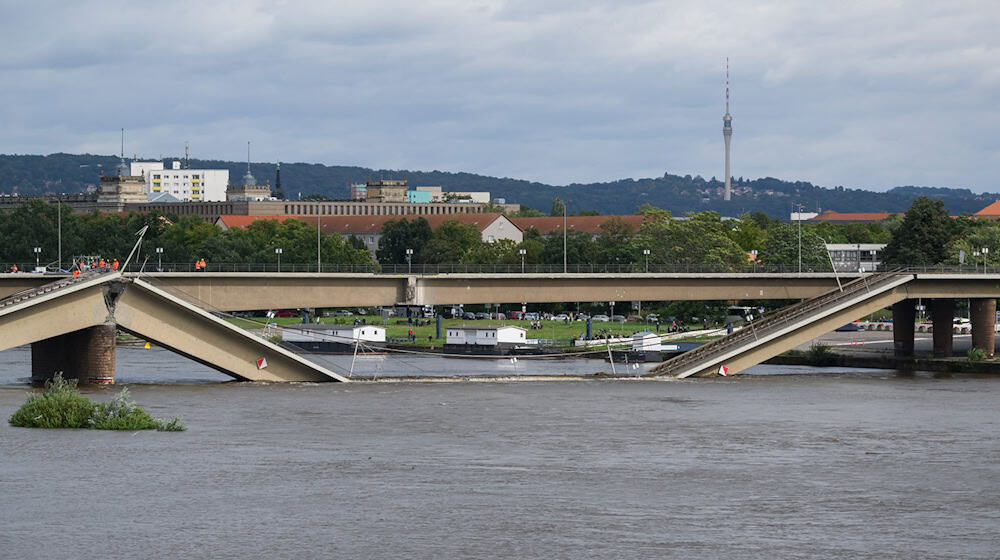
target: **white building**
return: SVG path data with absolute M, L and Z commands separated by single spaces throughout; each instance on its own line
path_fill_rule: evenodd
M 887 244 L 855 243 L 841 244 L 831 243 L 825 246 L 837 271 L 862 272 L 871 272 L 877 270 L 881 263 L 882 253 Z
M 446 344 L 451 345 L 486 346 L 525 344 L 526 338 L 526 330 L 520 327 L 512 326 L 486 327 L 464 326 L 455 326 L 447 328 L 446 339 Z
M 373 325 L 360 325 L 356 326 L 344 325 L 296 325 L 282 328 L 282 340 L 286 342 L 331 342 L 351 345 L 358 341 L 364 342 L 386 342 L 385 327 Z
M 165 169 L 162 162 L 131 162 L 131 175 L 142 175 L 146 179 L 147 192 L 154 196 L 162 193 L 166 193 L 182 201 L 221 202 L 226 201 L 226 191 L 229 181 L 229 171 L 225 169 L 182 169 L 181 161 L 173 161 L 170 169 Z
M 652 351 L 659 352 L 663 350 L 663 346 L 659 335 L 648 331 L 644 331 L 633 334 L 632 339 L 632 349 L 635 351 Z

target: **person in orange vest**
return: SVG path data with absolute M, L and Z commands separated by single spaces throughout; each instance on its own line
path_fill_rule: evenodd
M 195 271 L 200 272 L 201 270 L 201 262 L 200 260 L 196 260 L 194 267 L 195 267 Z
M 73 275 L 74 277 L 78 277 L 80 275 L 80 271 L 79 269 L 75 269 L 74 271 L 73 269 Z
M 102 257 L 99 262 L 99 267 L 103 273 L 103 271 L 106 271 L 106 263 L 104 259 Z
M 11 272 L 16 273 L 18 272 L 18 268 L 16 264 L 14 264 L 11 268 Z
M 112 264 L 112 269 L 113 271 L 117 271 L 119 268 L 119 263 L 117 259 L 115 259 Z
M 201 260 L 200 258 L 199 264 L 201 271 L 203 272 L 205 271 L 207 266 L 206 262 L 204 258 L 202 258 Z

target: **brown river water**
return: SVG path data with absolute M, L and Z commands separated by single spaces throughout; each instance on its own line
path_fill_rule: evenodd
M 904 374 L 891 371 L 761 366 L 738 378 L 672 381 L 601 381 L 490 383 L 240 384 L 183 358 L 160 350 L 118 349 L 118 379 L 153 416 L 181 416 L 189 431 L 181 433 L 32 430 L 0 425 L 0 558 L 751 558 L 999 558 L 1000 547 L 1000 378 L 971 375 Z M 387 357 L 356 364 L 357 376 L 476 373 L 591 373 L 609 368 L 597 360 L 506 363 Z M 30 353 L 24 348 L 0 352 L 0 413 L 8 417 L 26 398 Z M 116 388 L 85 388 L 94 399 L 109 399 Z M 334 367 L 349 367 L 349 359 L 327 358 Z

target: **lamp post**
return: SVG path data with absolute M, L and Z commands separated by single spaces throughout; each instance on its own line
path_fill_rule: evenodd
M 34 247 L 34 252 L 36 256 L 36 271 L 39 267 L 40 254 L 42 250 L 41 247 Z
M 521 271 L 523 275 L 525 268 L 525 260 L 526 250 L 522 248 L 523 249 L 519 249 L 519 253 L 521 258 Z
M 407 248 L 405 252 L 406 256 L 406 259 L 408 267 L 408 274 L 412 274 L 412 261 L 413 249 L 409 248 Z
M 280 274 L 280 261 L 283 250 L 282 248 L 275 248 L 275 253 L 277 256 L 277 270 Z
M 57 268 L 60 272 L 62 269 L 62 255 L 61 232 L 61 203 L 62 195 L 60 194 L 57 200 L 57 234 L 58 256 L 58 266 Z
M 979 257 L 981 253 L 980 249 L 975 249 L 973 252 L 973 256 L 975 257 L 974 262 L 975 271 L 978 272 L 978 257 Z
M 649 249 L 643 249 L 643 254 L 645 258 L 645 272 L 648 273 L 648 262 L 650 251 Z
M 800 203 L 795 205 L 799 211 L 796 214 L 796 221 L 798 225 L 798 273 L 801 274 L 802 262 L 802 249 L 801 226 L 802 211 L 803 205 Z
M 158 246 L 155 250 L 158 256 L 158 271 L 162 273 L 162 260 L 163 248 Z
M 564 274 L 568 273 L 567 242 L 567 210 L 565 202 L 563 204 L 563 229 L 564 261 Z
M 981 250 L 982 256 L 983 254 L 984 268 L 984 274 L 986 273 L 987 267 L 987 256 L 989 252 L 989 248 L 984 246 Z

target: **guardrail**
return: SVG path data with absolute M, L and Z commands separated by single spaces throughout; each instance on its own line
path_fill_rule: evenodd
M 657 375 L 676 374 L 696 363 L 724 353 L 732 349 L 769 334 L 819 309 L 838 302 L 850 299 L 863 292 L 870 292 L 872 289 L 912 273 L 903 271 L 893 271 L 860 278 L 844 285 L 842 290 L 836 289 L 815 298 L 792 305 L 747 326 L 729 335 L 695 349 L 666 362 L 655 371 Z
M 208 262 L 205 268 L 205 272 L 284 273 L 349 273 L 434 275 L 439 274 L 540 274 L 558 274 L 564 272 L 562 264 L 527 264 L 522 268 L 520 264 L 379 264 L 375 263 L 355 264 L 324 263 L 319 268 L 316 263 L 272 263 L 220 263 Z M 804 267 L 800 270 L 796 265 L 758 265 L 750 263 L 742 267 L 729 267 L 718 265 L 690 263 L 672 264 L 608 264 L 568 264 L 565 271 L 572 274 L 679 273 L 696 274 L 714 273 L 725 274 L 833 274 L 829 267 Z M 911 265 L 903 267 L 893 267 L 892 270 L 916 273 L 971 274 L 1000 274 L 1000 267 L 986 267 L 970 265 Z M 162 263 L 138 261 L 130 263 L 126 272 L 196 272 L 195 263 Z M 35 263 L 0 263 L 0 272 L 9 272 L 15 264 L 20 272 L 33 272 Z M 47 273 L 58 273 L 56 266 L 50 264 L 47 268 Z M 860 273 L 837 271 L 842 275 L 855 277 Z M 865 272 L 869 275 L 887 271 L 883 269 L 875 272 Z

